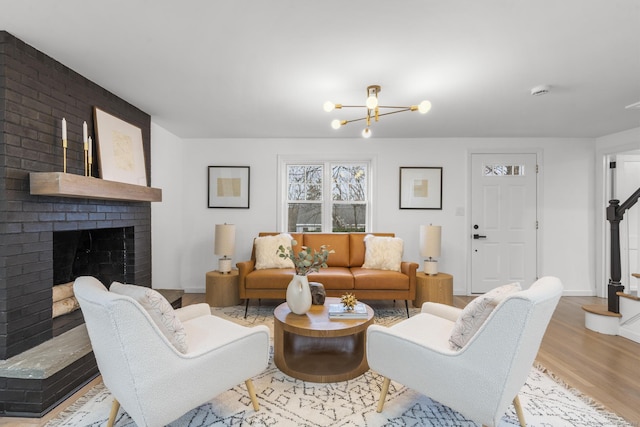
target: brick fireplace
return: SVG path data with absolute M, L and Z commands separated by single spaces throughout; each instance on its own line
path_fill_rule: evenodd
M 127 241 L 131 251 L 126 254 L 126 271 L 95 274 L 103 280 L 117 280 L 151 287 L 151 203 L 30 195 L 29 172 L 61 172 L 63 162 L 60 124 L 63 116 L 68 124 L 67 173 L 83 176 L 82 123 L 86 121 L 92 135 L 93 123 L 92 108 L 96 106 L 141 128 L 146 162 L 147 182 L 150 182 L 150 116 L 118 97 L 8 33 L 0 30 L 0 361 L 10 360 L 52 339 L 52 288 L 54 284 L 54 242 L 59 240 L 59 232 L 96 237 L 100 232 L 94 230 L 113 229 L 128 234 Z M 33 380 L 0 376 L 0 415 L 40 416 L 97 375 L 95 360 L 91 353 L 49 377 Z M 99 169 L 92 175 L 99 177 Z

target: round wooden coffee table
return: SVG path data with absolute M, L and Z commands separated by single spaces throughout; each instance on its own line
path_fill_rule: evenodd
M 324 305 L 312 305 L 310 311 L 303 315 L 297 315 L 291 312 L 285 301 L 274 310 L 274 360 L 277 367 L 287 375 L 306 381 L 323 383 L 349 380 L 362 374 L 369 369 L 366 357 L 366 328 L 373 323 L 374 310 L 367 305 L 367 319 L 345 319 L 333 320 L 328 318 L 328 308 L 330 303 L 339 303 L 341 299 L 327 297 Z

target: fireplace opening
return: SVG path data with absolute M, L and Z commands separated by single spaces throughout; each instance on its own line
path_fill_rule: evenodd
M 53 292 L 52 311 L 63 314 L 53 318 L 53 336 L 57 336 L 85 322 L 78 308 L 73 296 L 68 294 L 64 288 L 69 286 L 77 277 L 88 275 L 95 277 L 108 287 L 114 281 L 126 283 L 134 283 L 134 227 L 119 227 L 98 229 L 65 231 L 53 232 L 53 285 L 57 286 L 57 292 Z

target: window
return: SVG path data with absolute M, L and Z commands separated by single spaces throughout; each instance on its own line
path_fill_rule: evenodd
M 525 165 L 508 165 L 500 164 L 498 165 L 484 165 L 483 176 L 525 176 Z
M 286 198 L 286 207 L 283 211 L 285 217 L 283 222 L 288 232 L 366 232 L 370 223 L 369 170 L 369 162 L 311 162 L 310 163 L 298 162 L 284 162 L 285 177 L 284 181 Z

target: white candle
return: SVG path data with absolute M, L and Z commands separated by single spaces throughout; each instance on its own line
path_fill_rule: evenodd
M 83 142 L 86 143 L 87 143 L 88 134 L 88 130 L 86 121 L 84 122 L 83 123 Z
M 92 139 L 90 136 L 88 139 L 88 160 L 91 165 L 92 162 Z
M 67 127 L 66 120 L 64 117 L 62 120 L 62 138 L 63 140 L 67 140 Z

